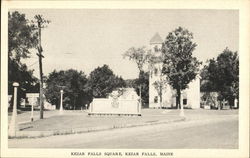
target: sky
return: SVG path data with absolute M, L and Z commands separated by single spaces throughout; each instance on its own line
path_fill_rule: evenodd
M 239 47 L 239 14 L 237 10 L 193 10 L 149 9 L 66 9 L 48 9 L 44 10 L 34 9 L 23 9 L 18 11 L 25 14 L 27 19 L 33 19 L 34 15 L 38 14 L 42 14 L 44 18 L 51 21 L 46 28 L 42 29 L 42 46 L 44 51 L 43 66 L 44 75 L 47 75 L 54 70 L 66 70 L 71 68 L 83 71 L 87 75 L 97 67 L 106 64 L 111 68 L 116 75 L 121 76 L 125 79 L 130 79 L 137 78 L 139 72 L 136 64 L 132 61 L 123 58 L 122 54 L 131 47 L 138 47 L 145 46 L 149 47 L 149 41 L 157 31 L 164 41 L 168 33 L 180 26 L 186 28 L 195 35 L 193 40 L 198 45 L 192 54 L 205 64 L 207 59 L 215 58 L 227 47 L 233 51 L 238 51 Z M 39 73 L 38 57 L 35 55 L 37 51 L 33 51 L 30 58 L 24 61 L 30 69 L 34 69 L 34 75 L 38 77 Z

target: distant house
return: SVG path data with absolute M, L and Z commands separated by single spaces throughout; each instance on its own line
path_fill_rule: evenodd
M 229 102 L 225 100 L 221 101 L 218 99 L 219 93 L 220 92 L 213 91 L 211 92 L 201 92 L 201 107 L 205 109 L 229 109 L 230 107 Z M 234 108 L 237 108 L 238 106 L 238 100 L 236 99 L 234 103 Z
M 198 76 L 190 83 L 188 84 L 189 88 L 185 89 L 183 92 L 181 101 L 185 108 L 186 107 L 195 109 L 200 108 L 200 77 Z M 162 63 L 159 63 L 155 64 L 153 69 L 150 70 L 149 85 L 149 108 L 159 108 L 161 107 L 160 102 L 160 97 L 154 85 L 155 82 L 160 80 L 160 75 L 162 68 Z M 163 88 L 162 101 L 162 107 L 175 107 L 176 105 L 176 92 L 170 85 L 166 83 L 165 87 Z M 157 32 L 152 38 L 150 41 L 150 46 L 151 52 L 155 54 L 157 56 L 161 56 L 161 49 L 163 41 L 159 34 Z
M 218 98 L 218 92 L 201 92 L 201 108 L 210 109 L 218 108 L 219 104 L 220 104 Z

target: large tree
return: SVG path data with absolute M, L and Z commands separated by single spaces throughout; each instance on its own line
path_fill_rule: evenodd
M 143 77 L 144 73 L 143 68 L 148 59 L 150 55 L 150 51 L 146 49 L 147 48 L 143 46 L 143 47 L 138 48 L 132 47 L 127 50 L 123 55 L 124 58 L 129 58 L 127 59 L 134 61 L 137 65 L 138 70 L 139 68 L 139 78 L 138 82 L 143 81 L 144 75 Z M 140 98 L 142 95 L 142 84 L 144 83 L 139 83 L 140 94 L 139 92 Z M 142 99 L 141 97 L 140 99 Z
M 13 82 L 18 82 L 20 86 L 19 85 L 18 96 L 18 101 L 19 103 L 21 97 L 25 97 L 25 93 L 28 92 L 37 92 L 38 90 L 38 80 L 33 75 L 33 70 L 29 70 L 26 64 L 21 63 L 21 59 L 29 58 L 30 52 L 31 54 L 31 49 L 36 47 L 37 45 L 37 32 L 34 25 L 29 24 L 28 20 L 25 18 L 25 14 L 22 14 L 16 11 L 14 12 L 8 12 L 8 92 L 9 94 L 13 94 L 13 85 L 12 87 Z
M 86 86 L 92 97 L 99 98 L 107 97 L 109 93 L 110 93 L 117 88 L 121 88 L 126 86 L 126 84 L 124 80 L 120 77 L 116 76 L 113 72 L 109 67 L 108 65 L 103 65 L 102 67 L 98 67 L 91 72 L 89 76 L 87 86 Z
M 46 86 L 45 95 L 48 102 L 54 105 L 58 108 L 59 108 L 60 102 L 60 90 L 64 90 L 63 99 L 63 105 L 65 109 L 78 109 L 87 104 L 90 102 L 90 97 L 85 88 L 87 82 L 87 78 L 85 74 L 82 71 L 78 72 L 77 70 L 69 69 L 70 70 L 62 71 L 64 70 L 58 71 L 55 70 L 49 74 L 46 80 Z
M 38 33 L 34 25 L 30 24 L 28 20 L 26 19 L 25 14 L 22 14 L 16 11 L 14 12 L 9 12 L 8 15 L 8 56 L 12 59 L 18 62 L 20 62 L 21 57 L 22 58 L 28 58 L 31 52 L 30 49 L 34 48 L 37 46 L 38 42 Z
M 177 106 L 180 105 L 181 91 L 187 88 L 189 83 L 196 78 L 196 76 L 199 72 L 199 65 L 201 64 L 192 54 L 195 49 L 197 45 L 197 44 L 193 42 L 193 34 L 186 29 L 182 28 L 183 27 L 178 27 L 178 28 L 168 34 L 163 44 L 162 48 L 162 52 L 164 56 L 164 59 L 162 72 L 166 75 L 166 79 L 169 84 L 177 91 Z
M 227 48 L 225 48 L 222 53 L 218 55 L 219 56 L 215 59 L 210 59 L 207 66 L 204 66 L 201 75 L 203 83 L 202 85 L 203 91 L 215 91 L 219 92 L 219 98 L 217 99 L 222 100 L 224 99 L 228 101 L 231 107 L 233 104 L 234 99 L 238 99 L 239 95 L 239 62 L 238 53 L 232 51 Z
M 216 63 L 215 59 L 209 59 L 211 60 L 207 60 L 207 64 L 209 65 L 204 65 L 204 66 L 201 70 L 200 77 L 201 75 L 201 83 L 200 88 L 201 92 L 213 92 L 217 91 L 216 85 L 211 81 L 209 75 L 210 77 L 209 73 L 211 70 L 215 73 L 216 66 L 215 63 Z

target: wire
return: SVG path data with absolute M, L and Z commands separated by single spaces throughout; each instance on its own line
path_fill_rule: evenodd
M 29 67 L 31 67 L 40 61 L 37 61 L 35 62 L 28 66 Z

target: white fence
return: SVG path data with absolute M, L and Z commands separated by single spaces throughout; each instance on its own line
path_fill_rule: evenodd
M 90 105 L 89 110 L 89 114 L 122 114 L 137 115 L 141 115 L 141 106 L 138 101 L 138 100 L 112 99 L 104 99 L 102 98 L 98 99 L 96 97 Z

